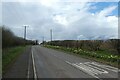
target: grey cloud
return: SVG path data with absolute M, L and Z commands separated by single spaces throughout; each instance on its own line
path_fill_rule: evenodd
M 66 7 L 66 5 L 62 3 L 56 5 L 52 5 L 52 7 L 47 7 L 42 5 L 38 3 L 27 3 L 25 4 L 16 2 L 12 3 L 8 2 L 9 3 L 3 3 L 2 14 L 3 12 L 3 22 L 2 24 L 6 25 L 17 35 L 23 37 L 23 29 L 22 25 L 30 25 L 30 26 L 27 30 L 27 38 L 30 39 L 35 39 L 42 40 L 43 35 L 44 36 L 46 40 L 50 40 L 50 29 L 53 29 L 53 39 L 57 40 L 58 39 L 77 39 L 80 35 L 84 35 L 79 39 L 105 39 L 113 37 L 117 35 L 117 29 L 115 25 L 115 27 L 110 24 L 107 23 L 106 20 L 107 17 L 101 16 L 103 17 L 99 18 L 96 13 L 93 17 L 89 11 L 88 13 L 89 7 L 92 5 L 85 3 L 87 4 L 82 4 L 81 8 L 79 8 L 79 5 L 81 4 L 77 4 L 76 6 L 69 3 Z M 54 19 L 53 19 L 56 15 L 60 15 L 61 17 L 65 17 L 69 24 L 67 25 L 63 25 L 54 21 Z M 64 10 L 63 6 L 64 7 L 66 8 L 68 6 L 69 6 L 68 10 Z M 79 9 L 79 11 L 76 10 Z M 101 19 L 103 20 L 98 20 Z

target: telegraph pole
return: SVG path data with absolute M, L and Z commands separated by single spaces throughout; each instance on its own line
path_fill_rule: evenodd
M 77 49 L 79 49 L 79 37 L 77 40 L 77 44 L 75 45 L 77 45 Z
M 26 40 L 26 26 L 24 26 L 24 40 Z
M 52 43 L 52 28 L 50 31 L 51 41 Z
M 26 35 L 27 31 L 26 30 L 28 29 L 26 28 L 30 26 L 24 26 L 24 38 L 26 41 Z
M 26 43 L 26 36 L 27 30 L 26 32 L 27 28 L 28 27 L 30 27 L 26 25 L 22 26 L 24 27 L 24 35 L 25 45 Z
M 44 45 L 44 35 L 43 37 L 43 47 Z
M 52 29 L 50 29 L 50 33 L 51 39 L 51 46 L 52 44 Z
M 44 35 L 43 37 L 43 43 L 44 41 Z

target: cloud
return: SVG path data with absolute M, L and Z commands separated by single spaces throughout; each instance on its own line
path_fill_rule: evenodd
M 0 3 L 0 25 L 2 25 L 2 3 Z
M 104 16 L 108 16 L 111 12 L 117 8 L 117 6 L 109 6 L 109 7 L 104 9 L 101 11 L 100 11 L 98 16 L 101 16 L 99 17 Z
M 23 35 L 23 29 L 22 25 L 30 25 L 30 26 L 27 30 L 27 38 L 30 39 L 35 39 L 42 40 L 43 35 L 44 36 L 46 40 L 50 40 L 50 29 L 53 29 L 53 39 L 57 40 L 58 39 L 62 39 L 60 40 L 67 39 L 78 39 L 78 38 L 82 40 L 83 39 L 100 39 L 117 38 L 118 34 L 118 28 L 117 23 L 118 25 L 118 19 L 116 15 L 108 15 L 111 14 L 117 7 L 117 5 L 110 6 L 99 10 L 99 12 L 96 11 L 95 13 L 90 12 L 90 10 L 93 10 L 93 8 L 97 9 L 97 6 L 92 4 L 94 4 L 95 3 L 81 2 L 77 2 L 77 3 L 73 1 L 71 2 L 66 2 L 57 0 L 52 0 L 52 2 L 44 0 L 45 1 L 34 2 L 20 2 L 8 3 L 3 3 L 3 24 L 8 26 L 13 30 L 15 34 L 22 37 Z M 106 4 L 108 3 L 103 3 Z
M 59 1 L 57 0 L 40 0 L 39 2 L 43 5 L 49 7 L 53 6 L 55 4 L 57 4 L 55 3 Z
M 64 2 L 119 2 L 119 0 L 64 0 Z M 0 0 L 3 2 L 36 2 L 43 1 L 45 0 Z M 49 1 L 51 0 L 49 0 L 47 0 Z M 53 1 L 55 0 L 52 0 Z

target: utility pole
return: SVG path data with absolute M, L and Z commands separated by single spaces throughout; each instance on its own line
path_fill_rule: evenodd
M 52 43 L 52 28 L 50 31 L 51 41 Z
M 79 47 L 79 37 L 77 40 L 77 45 L 76 43 L 77 49 L 78 51 Z
M 22 27 L 24 27 L 24 40 L 26 40 L 26 33 L 27 27 L 30 27 L 26 25 Z
M 26 26 L 24 26 L 25 30 L 24 28 L 24 40 L 26 40 Z
M 43 47 L 44 45 L 44 35 L 43 37 Z
M 44 41 L 44 35 L 43 37 L 43 43 Z
M 51 46 L 52 44 L 52 29 L 50 29 L 50 33 L 51 39 Z
M 25 45 L 26 43 L 26 36 L 27 30 L 26 32 L 27 28 L 28 27 L 30 27 L 26 25 L 22 26 L 24 27 L 24 35 Z

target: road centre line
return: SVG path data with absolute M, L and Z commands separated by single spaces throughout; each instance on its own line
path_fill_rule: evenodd
M 33 67 L 34 75 L 34 79 L 37 80 L 37 77 L 35 64 L 33 53 L 33 46 L 31 49 L 32 55 Z

